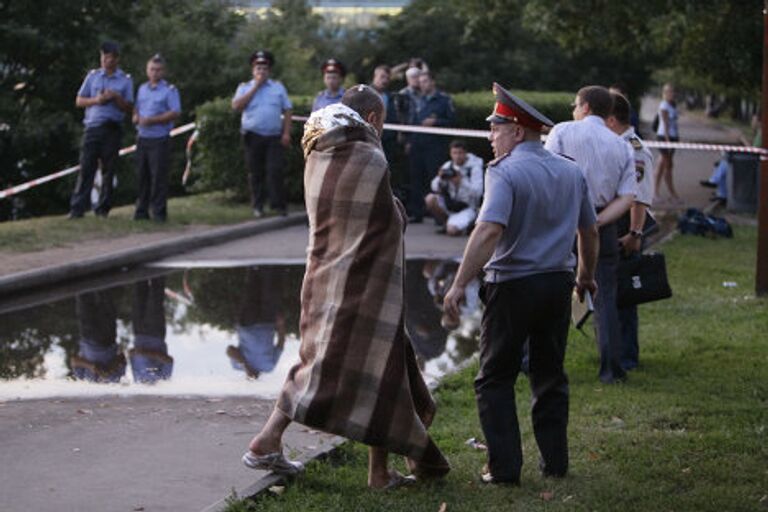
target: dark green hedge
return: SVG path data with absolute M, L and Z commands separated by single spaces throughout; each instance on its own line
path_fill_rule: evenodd
M 196 190 L 205 191 L 226 189 L 234 192 L 237 198 L 244 200 L 248 197 L 246 175 L 239 132 L 239 115 L 233 112 L 230 106 L 231 98 L 220 98 L 201 105 L 196 111 L 196 118 L 201 128 L 195 155 Z M 493 108 L 493 96 L 489 91 L 460 93 L 453 96 L 456 111 L 458 127 L 476 129 L 488 129 L 485 120 Z M 570 119 L 572 93 L 513 91 L 556 122 Z M 303 158 L 300 147 L 303 124 L 298 122 L 293 125 L 292 133 L 293 143 L 287 155 L 286 182 L 290 200 L 296 202 L 303 202 L 302 180 L 303 168 Z M 483 139 L 471 139 L 467 141 L 471 151 L 488 160 L 492 157 L 489 142 Z M 295 115 L 308 115 L 313 98 L 309 96 L 291 96 Z M 393 168 L 393 176 L 405 176 L 404 169 Z M 398 158 L 395 167 L 404 166 L 403 160 Z

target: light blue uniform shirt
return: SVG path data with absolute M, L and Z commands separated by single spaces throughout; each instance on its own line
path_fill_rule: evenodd
M 150 82 L 146 82 L 139 87 L 136 98 L 136 108 L 137 112 L 140 117 L 152 117 L 163 114 L 171 111 L 181 113 L 180 98 L 179 93 L 175 86 L 169 84 L 164 80 L 160 80 L 154 88 L 152 88 Z M 137 126 L 138 135 L 142 138 L 159 138 L 168 136 L 173 126 L 173 122 L 161 124 L 155 124 L 148 126 Z
M 314 112 L 332 104 L 339 103 L 345 91 L 343 87 L 339 89 L 338 94 L 331 94 L 327 89 L 320 92 L 313 101 L 312 110 L 310 111 Z
M 130 103 L 134 101 L 132 77 L 118 68 L 112 75 L 107 75 L 103 68 L 91 70 L 84 80 L 77 94 L 79 97 L 92 98 L 98 96 L 103 90 L 110 89 L 120 94 L 124 100 Z M 109 121 L 116 122 L 123 122 L 126 113 L 119 109 L 115 101 L 110 101 L 105 104 L 86 107 L 85 111 L 84 124 L 87 128 L 99 126 Z
M 508 155 L 489 164 L 485 178 L 485 196 L 477 221 L 501 224 L 505 228 L 492 257 L 485 266 L 486 282 L 500 282 L 536 274 L 572 270 L 576 262 L 572 250 L 577 228 L 595 224 L 596 216 L 585 178 L 576 164 L 544 149 L 538 141 L 528 141 L 520 144 Z
M 264 136 L 273 136 L 282 134 L 282 113 L 293 108 L 285 88 L 280 82 L 268 79 L 256 92 L 243 111 L 241 117 L 241 132 L 252 132 Z M 238 87 L 234 99 L 241 97 L 253 88 L 256 81 L 252 80 L 246 83 L 241 83 Z

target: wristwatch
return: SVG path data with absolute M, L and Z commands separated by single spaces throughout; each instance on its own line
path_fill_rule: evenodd
M 642 238 L 643 234 L 641 230 L 630 230 L 630 232 L 629 232 L 632 237 L 638 239 Z

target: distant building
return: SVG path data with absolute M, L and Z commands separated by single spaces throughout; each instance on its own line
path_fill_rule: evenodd
M 329 23 L 344 26 L 362 28 L 366 28 L 374 26 L 379 22 L 380 16 L 389 15 L 397 15 L 412 0 L 369 0 L 365 1 L 339 0 L 310 0 L 308 3 L 312 9 L 313 13 L 323 16 Z M 235 9 L 247 15 L 264 15 L 271 7 L 272 2 L 263 0 L 235 0 L 233 4 Z

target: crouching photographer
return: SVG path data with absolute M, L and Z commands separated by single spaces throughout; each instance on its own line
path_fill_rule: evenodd
M 436 177 L 431 182 L 431 192 L 425 198 L 426 207 L 441 228 L 438 232 L 454 236 L 465 235 L 476 219 L 483 192 L 483 160 L 476 155 L 467 152 L 465 142 L 455 139 L 450 146 L 450 159 L 441 166 Z

